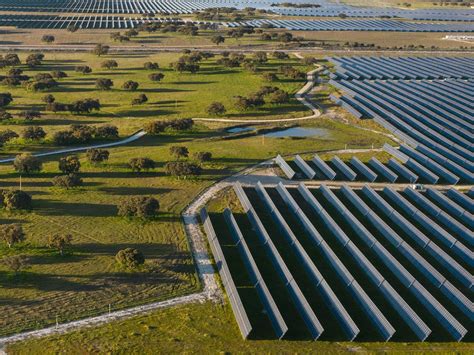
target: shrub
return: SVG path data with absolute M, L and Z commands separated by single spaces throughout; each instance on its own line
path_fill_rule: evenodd
M 95 138 L 104 139 L 114 139 L 118 138 L 119 134 L 118 129 L 116 126 L 108 124 L 104 124 L 106 125 L 98 126 L 96 129 L 94 134 Z
M 145 62 L 144 65 L 144 69 L 149 70 L 155 70 L 159 69 L 159 67 L 158 63 L 152 62 Z
M 70 174 L 71 173 L 75 173 L 79 171 L 81 165 L 79 160 L 78 157 L 73 155 L 74 156 L 69 156 L 60 158 L 58 166 L 59 170 L 63 172 L 64 173 Z
M 42 97 L 42 101 L 47 104 L 51 104 L 55 102 L 55 97 L 53 95 L 49 94 L 46 95 Z
M 265 81 L 272 82 L 277 81 L 278 79 L 277 75 L 274 73 L 264 73 L 262 76 Z
M 92 72 L 92 68 L 88 66 L 80 65 L 82 66 L 77 66 L 75 67 L 75 71 L 83 74 L 88 74 Z
M 42 170 L 42 164 L 40 160 L 32 155 L 28 153 L 23 153 L 21 154 L 16 156 L 15 159 L 13 163 L 14 167 L 17 172 L 22 173 L 28 174 L 34 172 L 38 172 Z
M 94 163 L 100 163 L 109 159 L 109 151 L 101 149 L 89 149 L 86 151 L 86 155 L 89 162 Z
M 118 63 L 114 60 L 108 60 L 101 63 L 101 67 L 107 69 L 114 69 L 118 67 Z
M 200 174 L 202 170 L 198 165 L 185 162 L 177 161 L 179 162 L 168 162 L 165 166 L 165 170 L 166 174 L 173 176 L 181 177 L 194 176 L 200 175 Z
M 97 89 L 102 90 L 110 90 L 113 85 L 113 81 L 111 79 L 105 78 L 100 78 L 96 80 L 96 84 L 95 85 Z
M 23 269 L 28 268 L 30 259 L 27 256 L 23 255 L 10 255 L 12 256 L 7 256 L 3 257 L 0 261 L 0 264 L 6 265 L 5 266 L 16 274 L 22 270 Z
M 1 146 L 12 139 L 17 138 L 20 136 L 15 132 L 11 130 L 8 129 L 4 131 L 0 131 L 0 146 Z
M 177 159 L 184 158 L 188 157 L 189 153 L 188 148 L 183 146 L 171 146 L 169 150 L 171 155 L 173 156 Z
M 25 240 L 25 234 L 24 234 L 22 226 L 19 224 L 2 224 L 4 225 L 0 225 L 0 236 L 4 241 L 10 249 L 14 244 L 15 244 Z
M 212 158 L 212 153 L 208 152 L 197 152 L 193 154 L 194 159 L 202 163 L 202 162 L 206 162 L 211 160 Z
M 148 75 L 148 78 L 152 81 L 158 82 L 162 80 L 164 78 L 164 74 L 162 73 L 152 73 Z
M 144 94 L 139 94 L 138 97 L 132 100 L 132 105 L 138 105 L 146 103 L 148 101 L 148 97 Z
M 26 127 L 22 132 L 22 136 L 24 139 L 37 140 L 45 138 L 46 134 L 46 133 L 42 127 L 36 126 L 29 126 L 31 127 Z
M 143 254 L 138 250 L 133 248 L 127 248 L 122 250 L 121 250 L 117 253 L 115 258 L 118 264 L 125 267 L 130 268 L 134 268 L 145 263 L 145 258 Z
M 0 109 L 0 121 L 3 121 L 12 119 L 13 117 L 10 113 Z
M 5 209 L 10 210 L 28 210 L 32 208 L 32 200 L 31 196 L 27 193 L 23 191 L 19 190 L 3 190 L 1 196 L 2 202 Z
M 64 249 L 72 245 L 72 241 L 73 237 L 69 234 L 63 235 L 57 234 L 55 234 L 48 237 L 48 247 L 51 248 L 57 249 L 60 253 L 61 256 L 64 255 Z
M 55 37 L 52 35 L 43 35 L 42 39 L 41 40 L 41 41 L 49 44 L 49 43 L 53 43 L 55 41 Z
M 132 158 L 129 163 L 129 167 L 135 172 L 140 172 L 143 170 L 147 171 L 155 168 L 155 163 L 152 159 L 146 158 Z
M 221 115 L 225 114 L 226 110 L 225 106 L 222 103 L 218 102 L 213 102 L 208 106 L 206 110 L 209 115 Z
M 4 107 L 11 103 L 13 101 L 13 97 L 12 97 L 11 93 L 0 93 L 0 107 Z
M 60 175 L 53 177 L 52 181 L 52 185 L 58 187 L 67 189 L 79 186 L 81 186 L 83 183 L 82 179 L 76 174 L 70 174 L 64 175 Z
M 98 43 L 92 51 L 92 53 L 100 57 L 101 56 L 107 54 L 108 54 L 110 47 L 106 45 L 99 44 Z
M 139 83 L 135 81 L 129 80 L 128 79 L 122 86 L 123 89 L 131 91 L 136 91 L 138 89 L 139 85 Z
M 152 197 L 140 196 L 130 196 L 121 200 L 117 207 L 119 216 L 130 217 L 136 217 L 147 218 L 155 216 L 158 212 L 160 206 L 158 200 Z
M 26 121 L 30 121 L 36 118 L 40 118 L 41 117 L 41 113 L 38 111 L 28 110 L 30 111 L 23 111 L 18 114 L 18 116 L 26 120 Z

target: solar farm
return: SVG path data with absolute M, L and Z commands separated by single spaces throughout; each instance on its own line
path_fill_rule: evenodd
M 242 9 L 251 7 L 280 16 L 314 17 L 321 18 L 348 17 L 354 19 L 344 20 L 262 20 L 222 23 L 227 27 L 248 26 L 258 27 L 263 25 L 292 30 L 321 31 L 386 31 L 409 32 L 473 32 L 474 10 L 467 8 L 460 10 L 446 9 L 423 9 L 407 10 L 391 8 L 360 8 L 326 1 L 310 2 L 320 7 L 300 8 L 286 7 L 284 1 L 270 1 L 260 0 L 256 2 L 233 0 L 176 0 L 170 1 L 166 0 L 102 0 L 98 1 L 88 0 L 71 0 L 23 1 L 19 3 L 11 0 L 0 0 L 0 11 L 5 12 L 0 17 L 0 26 L 15 26 L 21 28 L 66 28 L 71 25 L 84 29 L 109 29 L 134 28 L 139 24 L 145 22 L 161 22 L 161 18 L 150 18 L 148 14 L 159 15 L 181 15 L 190 14 L 210 8 L 233 8 Z M 395 20 L 397 19 L 409 20 L 414 22 Z M 303 0 L 295 3 L 305 3 Z

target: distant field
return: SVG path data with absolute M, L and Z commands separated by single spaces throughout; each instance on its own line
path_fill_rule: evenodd
M 339 354 L 351 352 L 376 353 L 427 353 L 431 352 L 468 354 L 472 352 L 472 343 L 395 343 L 373 342 L 361 343 L 289 340 L 276 341 L 262 340 L 242 341 L 229 304 L 222 304 L 205 303 L 200 305 L 189 305 L 156 311 L 148 315 L 112 323 L 99 327 L 41 339 L 36 339 L 9 345 L 7 351 L 12 354 L 21 354 L 42 353 L 46 348 L 49 353 L 107 353 L 127 352 L 140 353 L 248 353 L 308 353 Z

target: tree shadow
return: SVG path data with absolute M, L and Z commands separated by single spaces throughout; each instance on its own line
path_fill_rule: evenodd
M 104 187 L 99 189 L 101 191 L 109 194 L 116 195 L 126 196 L 133 195 L 156 195 L 172 191 L 174 189 L 166 188 L 144 187 Z
M 116 205 L 110 204 L 77 203 L 75 202 L 65 202 L 57 200 L 42 200 L 37 202 L 37 206 L 35 210 L 38 215 L 57 216 L 74 216 L 97 217 L 109 217 L 117 215 L 117 209 Z

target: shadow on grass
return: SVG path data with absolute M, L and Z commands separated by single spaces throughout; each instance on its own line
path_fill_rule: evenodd
M 174 189 L 166 188 L 144 187 L 104 187 L 99 190 L 108 194 L 124 196 L 135 195 L 156 195 L 172 191 Z

